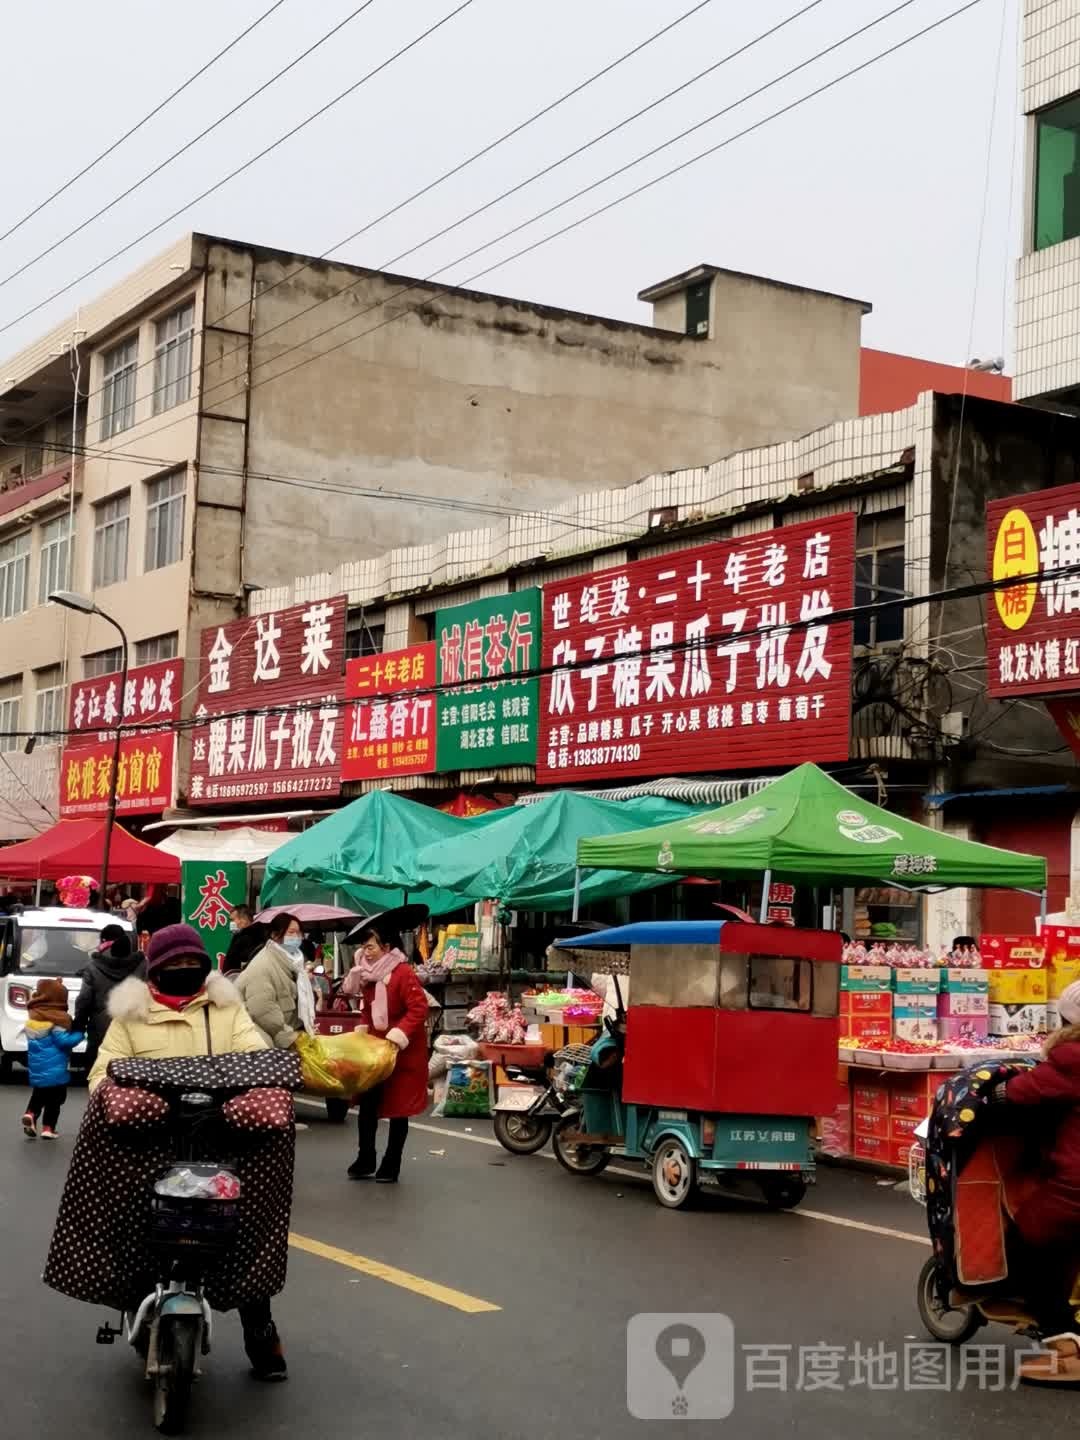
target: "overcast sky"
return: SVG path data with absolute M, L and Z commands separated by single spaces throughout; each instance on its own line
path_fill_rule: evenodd
M 647 192 L 476 281 L 477 288 L 627 319 L 648 320 L 638 289 L 703 261 L 870 300 L 863 343 L 951 362 L 999 353 L 1011 321 L 1011 278 L 1019 243 L 1022 182 L 1016 90 L 1018 0 L 982 0 L 957 19 Z M 693 7 L 693 0 L 473 0 L 440 30 L 281 147 L 74 289 L 0 335 L 0 355 L 9 355 L 189 228 L 317 255 Z M 898 4 L 901 0 L 820 0 L 805 16 L 553 173 L 440 240 L 394 258 L 804 7 L 806 0 L 713 1 L 561 108 L 426 196 L 334 253 L 344 260 L 419 275 L 460 283 L 497 260 L 753 123 L 952 11 L 964 0 L 913 0 L 896 16 L 655 157 L 469 262 L 450 263 L 765 83 Z M 270 5 L 270 0 L 188 0 L 172 7 L 146 0 L 42 0 L 4 8 L 6 143 L 0 233 L 106 147 Z M 461 3 L 455 0 L 375 0 L 333 40 L 121 204 L 0 290 L 1 326 L 168 216 Z M 355 9 L 361 0 L 285 0 L 272 16 L 133 138 L 0 246 L 1 281 L 138 179 Z M 985 224 L 981 224 L 988 155 L 991 173 Z

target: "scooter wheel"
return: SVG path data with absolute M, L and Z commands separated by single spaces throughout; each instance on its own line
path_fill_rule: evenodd
M 917 1304 L 920 1317 L 928 1333 L 937 1341 L 957 1346 L 967 1343 L 985 1322 L 976 1305 L 969 1305 L 954 1309 L 942 1303 L 937 1292 L 935 1277 L 935 1265 L 932 1257 L 927 1259 L 920 1271 L 917 1284 Z
M 201 1321 L 191 1315 L 161 1320 L 158 1341 L 158 1370 L 154 1385 L 154 1424 L 159 1433 L 173 1435 L 181 1433 L 185 1426 L 199 1343 Z
M 511 1153 L 522 1155 L 534 1154 L 543 1148 L 551 1137 L 552 1123 L 550 1119 L 514 1112 L 497 1112 L 494 1117 L 493 1129 L 495 1137 L 504 1148 Z

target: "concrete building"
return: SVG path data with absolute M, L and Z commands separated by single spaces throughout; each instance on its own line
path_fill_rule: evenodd
M 1021 71 L 1021 103 L 1026 122 L 1026 178 L 1022 254 L 1018 265 L 1017 284 L 1015 399 L 1080 413 L 1080 0 L 1023 0 Z
M 426 545 L 453 523 L 482 525 L 502 513 L 530 515 L 598 488 L 627 484 L 653 470 L 792 436 L 858 409 L 860 302 L 707 266 L 641 292 L 653 305 L 654 325 L 631 324 L 191 234 L 0 367 L 0 732 L 62 729 L 65 683 L 118 668 L 117 636 L 102 620 L 75 617 L 45 604 L 51 590 L 66 584 L 93 595 L 129 632 L 132 664 L 189 655 L 203 626 L 242 614 L 247 591 L 405 544 Z M 41 763 L 10 780 L 0 812 L 0 841 L 20 832 L 3 818 L 23 797 L 38 819 L 56 797 L 38 793 Z M 0 734 L 0 752 L 22 751 L 22 739 Z M 75 361 L 80 367 L 79 404 L 72 414 Z

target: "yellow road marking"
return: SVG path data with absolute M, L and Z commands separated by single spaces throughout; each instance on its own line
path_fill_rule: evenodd
M 292 1247 L 420 1295 L 432 1301 L 446 1305 L 468 1314 L 498 1312 L 500 1306 L 389 1265 L 290 1231 L 289 1242 Z

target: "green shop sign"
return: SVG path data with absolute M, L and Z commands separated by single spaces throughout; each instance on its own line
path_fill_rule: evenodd
M 537 670 L 540 664 L 541 591 L 529 589 L 436 612 L 435 634 L 438 678 L 436 764 L 439 771 L 536 764 L 539 698 L 539 679 L 514 680 L 508 677 Z
M 182 862 L 182 902 L 185 921 L 199 932 L 215 969 L 220 967 L 232 939 L 230 925 L 234 908 L 247 903 L 248 872 L 246 863 L 234 861 L 218 862 L 198 860 Z

